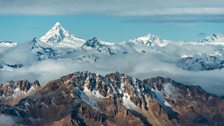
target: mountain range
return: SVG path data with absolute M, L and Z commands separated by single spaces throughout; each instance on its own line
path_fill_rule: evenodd
M 103 59 L 102 57 L 108 56 L 121 55 L 120 56 L 128 54 L 132 55 L 133 53 L 142 55 L 145 53 L 151 54 L 152 53 L 156 53 L 159 55 L 165 55 L 168 57 L 174 57 L 165 61 L 173 64 L 182 69 L 192 71 L 199 71 L 221 69 L 224 67 L 224 60 L 222 57 L 224 49 L 224 43 L 223 45 L 224 35 L 222 34 L 215 34 L 202 40 L 194 42 L 187 42 L 181 41 L 177 42 L 168 40 L 164 40 L 159 37 L 155 35 L 150 34 L 140 37 L 136 39 L 131 39 L 127 41 L 120 43 L 111 43 L 102 41 L 95 37 L 88 40 L 85 40 L 78 37 L 69 32 L 58 22 L 46 33 L 46 34 L 39 38 L 35 38 L 30 42 L 28 47 L 31 52 L 35 55 L 38 60 L 53 59 L 58 59 L 69 58 L 75 61 L 86 62 L 97 62 L 97 60 Z M 27 65 L 17 61 L 12 62 L 4 61 L 4 59 L 0 59 L 2 60 L 0 64 L 2 70 L 9 70 L 11 71 L 16 68 L 21 68 L 21 67 L 17 67 L 19 63 L 22 67 Z M 10 48 L 16 48 L 17 44 L 13 42 L 4 42 L 0 42 L 0 48 L 5 48 L 1 50 L 1 55 L 4 55 L 4 51 Z M 177 52 L 176 48 L 180 48 L 182 51 Z M 201 50 L 194 49 L 196 46 Z M 206 48 L 205 50 L 200 48 Z M 173 49 L 172 51 L 171 46 Z
M 224 123 L 223 78 L 224 56 L 224 34 L 219 33 L 194 42 L 165 40 L 155 35 L 149 34 L 133 39 L 128 40 L 120 43 L 103 41 L 96 37 L 85 40 L 69 32 L 58 22 L 47 32 L 39 38 L 33 38 L 30 42 L 19 43 L 4 41 L 0 42 L 0 125 L 8 126 L 27 125 L 37 126 L 41 125 L 46 126 L 96 126 L 100 125 L 121 126 L 125 125 L 150 126 L 222 126 Z
M 99 74 L 88 72 L 75 72 L 49 82 L 42 87 L 40 86 L 38 81 L 31 83 L 26 80 L 16 81 L 10 81 L 0 86 L 0 97 L 1 95 L 0 113 L 12 118 L 15 123 L 14 125 L 34 125 L 59 126 L 83 126 L 87 125 L 91 126 L 100 125 L 109 125 L 118 126 L 122 125 L 155 126 L 172 126 L 176 125 L 189 126 L 199 126 L 206 125 L 222 126 L 224 122 L 224 101 L 214 94 L 208 93 L 199 86 L 181 84 L 169 78 L 157 77 L 142 80 L 120 73 L 110 73 L 103 76 Z

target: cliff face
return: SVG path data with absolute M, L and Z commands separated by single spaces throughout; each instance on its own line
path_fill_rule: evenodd
M 88 72 L 75 72 L 75 73 L 64 76 L 56 80 L 50 81 L 43 87 L 33 90 L 33 92 L 21 100 L 15 105 L 3 107 L 7 105 L 0 105 L 0 113 L 14 117 L 18 123 L 30 125 L 40 125 L 64 126 L 89 125 L 93 126 L 104 125 L 137 125 L 141 126 L 148 125 L 159 126 L 188 125 L 220 125 L 224 124 L 224 103 L 220 98 L 215 95 L 208 93 L 198 86 L 185 85 L 176 82 L 168 78 L 157 77 L 143 80 L 136 79 L 124 74 L 118 73 L 111 73 L 104 76 Z M 21 89 L 28 91 L 22 85 Z
M 18 103 L 16 102 L 18 102 L 23 98 L 29 95 L 30 95 L 40 88 L 40 85 L 38 81 L 37 80 L 33 82 L 32 83 L 26 80 L 21 80 L 17 81 L 9 81 L 3 84 L 0 84 L 0 103 L 8 104 L 13 105 Z

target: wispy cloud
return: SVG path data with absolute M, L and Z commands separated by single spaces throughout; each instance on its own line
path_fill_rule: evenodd
M 124 16 L 150 16 L 167 15 L 220 15 L 224 14 L 224 8 L 218 7 L 183 7 L 179 8 L 173 8 L 157 9 L 150 9 L 152 10 L 145 8 L 137 10 L 134 9 L 129 11 L 125 11 L 118 14 Z
M 210 22 L 215 23 L 224 21 L 224 0 L 186 0 L 150 0 L 97 0 L 46 0 L 0 0 L 0 15 L 95 15 L 106 16 L 143 17 L 149 17 L 146 19 L 133 20 L 132 22 L 144 23 L 151 22 L 161 23 L 164 22 L 176 22 L 180 23 L 199 22 Z
M 224 14 L 222 15 L 204 15 L 200 14 L 200 15 L 185 14 L 183 15 L 179 14 L 177 15 L 160 15 L 154 16 L 140 17 L 134 18 L 136 19 L 125 20 L 122 22 L 126 22 L 141 23 L 223 23 L 224 21 Z
M 161 15 L 185 14 L 207 14 L 217 15 L 224 14 L 224 0 L 187 0 L 189 1 L 183 0 L 140 0 L 142 1 L 136 0 L 109 0 L 111 1 L 105 0 L 62 0 L 64 1 L 58 0 L 4 0 L 0 0 L 0 14 L 11 14 L 46 15 L 53 15 L 86 14 L 92 14 L 122 16 L 138 16 Z

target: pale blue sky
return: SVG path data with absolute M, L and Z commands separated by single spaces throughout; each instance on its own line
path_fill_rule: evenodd
M 197 0 L 165 0 L 142 0 L 140 3 L 139 0 L 113 0 L 109 1 L 105 0 L 63 0 L 63 2 L 59 0 L 0 0 L 0 41 L 8 40 L 18 42 L 23 42 L 28 41 L 35 37 L 39 37 L 49 30 L 58 20 L 67 30 L 80 37 L 86 39 L 93 37 L 97 37 L 102 40 L 109 41 L 120 42 L 150 33 L 155 34 L 165 39 L 178 40 L 196 40 L 208 35 L 215 33 L 224 33 L 224 1 L 222 0 Z

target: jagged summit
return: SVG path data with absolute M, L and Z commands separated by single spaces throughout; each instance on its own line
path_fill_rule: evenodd
M 83 46 L 85 46 L 89 47 L 94 48 L 98 47 L 102 45 L 96 37 L 94 37 L 90 39 L 85 42 Z
M 56 22 L 54 26 L 43 36 L 39 39 L 40 41 L 48 44 L 48 45 L 60 47 L 72 47 L 70 48 L 79 47 L 83 44 L 85 40 L 81 39 L 77 37 L 76 37 L 68 31 L 62 26 L 60 22 Z
M 65 37 L 69 36 L 70 33 L 64 29 L 60 23 L 58 22 L 56 22 L 56 23 L 45 35 L 40 38 L 41 41 L 44 42 L 49 42 L 58 43 L 62 41 Z

